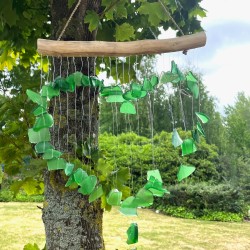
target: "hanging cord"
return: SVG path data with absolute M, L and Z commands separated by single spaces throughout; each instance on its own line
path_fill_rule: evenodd
M 59 36 L 57 40 L 59 41 L 59 39 L 60 41 L 67 28 L 73 16 L 80 5 L 82 0 L 79 0 L 71 14 L 64 27 Z
M 180 32 L 183 37 L 184 35 L 184 33 L 180 27 L 175 21 L 171 15 L 169 11 L 165 5 L 163 4 L 161 0 L 158 0 L 159 4 L 160 3 L 164 10 L 167 14 L 173 23 L 179 31 Z M 187 54 L 187 50 L 184 50 L 183 53 L 184 54 L 186 55 Z

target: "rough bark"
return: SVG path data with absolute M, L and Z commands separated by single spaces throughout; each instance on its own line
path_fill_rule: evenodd
M 45 199 L 43 211 L 43 221 L 45 226 L 46 238 L 46 250 L 77 250 L 82 249 L 91 250 L 104 249 L 104 244 L 102 236 L 102 212 L 100 201 L 89 203 L 88 196 L 83 196 L 76 191 L 64 187 L 66 180 L 64 174 L 59 171 L 45 171 Z M 64 152 L 68 152 L 72 156 L 76 156 L 74 145 L 81 145 L 84 140 L 90 136 L 95 138 L 97 143 L 98 125 L 98 111 L 97 94 L 94 89 L 86 88 L 78 88 L 74 93 L 64 94 L 52 104 L 51 110 L 54 114 L 55 124 L 53 130 L 53 141 L 55 148 Z M 83 20 L 87 9 L 99 10 L 101 0 L 82 0 L 81 4 L 70 23 L 70 24 L 62 38 L 64 40 L 95 40 L 95 32 L 90 33 Z M 59 75 L 64 76 L 76 71 L 81 71 L 85 74 L 94 75 L 94 60 L 90 58 L 80 59 L 64 58 L 53 58 L 53 72 L 54 77 Z M 51 39 L 57 39 L 74 6 L 69 10 L 67 6 L 68 0 L 51 0 L 51 12 L 52 34 Z

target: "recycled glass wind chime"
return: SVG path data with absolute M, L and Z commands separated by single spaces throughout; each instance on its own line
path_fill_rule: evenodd
M 48 81 L 43 84 L 39 93 L 27 89 L 27 95 L 36 105 L 33 113 L 36 118 L 34 126 L 28 130 L 29 141 L 34 144 L 36 153 L 46 160 L 49 171 L 63 170 L 67 178 L 66 187 L 74 186 L 79 193 L 89 196 L 89 203 L 105 196 L 105 202 L 110 206 L 118 206 L 121 213 L 129 216 L 137 214 L 137 207 L 147 207 L 153 204 L 154 196 L 161 197 L 166 193 L 159 170 L 153 169 L 147 172 L 147 182 L 134 196 L 130 196 L 124 199 L 121 190 L 113 189 L 107 191 L 102 187 L 98 172 L 103 171 L 96 155 L 97 148 L 92 146 L 91 141 L 94 136 L 91 118 L 86 125 L 84 118 L 87 104 L 89 117 L 99 117 L 94 107 L 98 99 L 98 94 L 106 98 L 108 102 L 120 103 L 120 112 L 126 115 L 136 115 L 136 108 L 134 102 L 148 95 L 151 91 L 155 91 L 159 82 L 163 83 L 183 81 L 187 83 L 189 88 L 193 95 L 197 95 L 197 81 L 191 72 L 185 77 L 173 61 L 171 71 L 164 73 L 160 79 L 156 76 L 146 79 L 141 83 L 129 82 L 129 89 L 124 91 L 120 84 L 109 86 L 95 76 L 95 72 L 82 72 L 78 70 L 71 74 L 60 71 L 60 76 L 52 76 L 52 81 Z M 127 42 L 73 41 L 57 41 L 38 39 L 38 52 L 43 56 L 51 56 L 52 68 L 61 67 L 64 63 L 69 68 L 76 68 L 76 59 L 88 64 L 92 60 L 107 57 L 127 57 L 135 55 L 148 55 L 187 50 L 204 46 L 206 42 L 206 36 L 204 32 L 170 39 Z M 172 142 L 175 147 L 181 146 L 184 155 L 194 151 L 195 144 L 193 139 L 199 133 L 204 133 L 200 123 L 197 123 L 197 128 L 194 132 L 193 138 L 182 142 L 176 130 L 174 128 Z M 132 244 L 138 242 L 138 227 L 136 223 L 132 223 L 127 232 L 127 243 Z M 195 170 L 191 167 L 181 166 L 177 179 L 181 180 L 189 175 Z M 82 158 L 78 154 L 77 140 L 81 136 L 82 145 L 81 152 L 89 161 L 82 162 L 87 168 L 83 168 L 81 164 Z M 69 98 L 76 98 L 73 106 L 67 107 L 63 114 L 61 107 L 62 102 L 68 103 Z M 77 90 L 89 88 L 89 96 L 76 99 L 82 92 Z M 206 122 L 207 118 L 203 113 L 196 113 L 201 122 Z M 61 147 L 60 136 L 64 138 L 67 147 Z M 82 114 L 77 113 L 75 108 L 82 105 Z M 89 136 L 84 135 L 84 126 L 88 126 Z M 69 126 L 69 120 L 75 120 L 74 129 Z M 51 142 L 51 133 L 58 134 L 58 142 L 53 137 Z M 95 98 L 90 98 L 91 91 Z M 56 58 L 59 63 L 53 64 Z M 74 152 L 72 156 L 67 150 Z

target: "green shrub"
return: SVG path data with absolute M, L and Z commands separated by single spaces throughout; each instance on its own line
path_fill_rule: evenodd
M 43 202 L 44 198 L 43 195 L 30 195 L 30 196 L 23 193 L 22 192 L 18 193 L 16 197 L 14 197 L 14 193 L 12 191 L 6 190 L 0 190 L 0 202 Z

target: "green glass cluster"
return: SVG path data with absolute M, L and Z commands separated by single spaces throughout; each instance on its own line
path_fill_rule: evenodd
M 50 128 L 54 125 L 53 117 L 48 112 L 49 101 L 53 98 L 59 96 L 61 92 L 74 92 L 77 87 L 91 87 L 99 90 L 101 96 L 105 97 L 107 102 L 112 102 L 121 103 L 120 112 L 127 114 L 136 114 L 136 108 L 132 101 L 144 98 L 150 92 L 154 90 L 159 83 L 163 84 L 170 82 L 173 84 L 181 84 L 185 82 L 195 98 L 198 98 L 199 92 L 198 82 L 190 71 L 186 76 L 177 68 L 176 62 L 172 61 L 171 66 L 171 71 L 163 73 L 160 79 L 155 75 L 150 78 L 144 78 L 143 83 L 131 82 L 129 90 L 124 91 L 119 85 L 111 86 L 104 86 L 103 81 L 93 76 L 87 76 L 79 72 L 72 73 L 66 78 L 62 77 L 58 77 L 52 82 L 47 85 L 44 85 L 39 93 L 29 90 L 26 91 L 29 99 L 37 105 L 33 111 L 36 118 L 34 126 L 28 130 L 29 142 L 35 144 L 35 150 L 37 154 L 42 156 L 43 159 L 47 161 L 48 170 L 63 170 L 68 179 L 65 185 L 67 187 L 74 185 L 78 186 L 78 192 L 84 195 L 89 195 L 89 202 L 92 202 L 104 195 L 104 190 L 95 175 L 90 175 L 81 168 L 77 168 L 73 163 L 66 161 L 63 157 L 63 153 L 55 149 L 51 142 Z M 107 196 L 106 201 L 110 206 L 120 206 L 119 211 L 123 214 L 129 216 L 137 215 L 137 207 L 148 207 L 153 204 L 154 197 L 162 197 L 168 192 L 163 186 L 163 182 L 159 170 L 155 169 L 147 172 L 147 183 L 139 190 L 135 196 L 131 196 L 122 201 L 122 192 L 116 189 L 112 189 Z M 200 122 L 205 123 L 210 119 L 203 113 L 195 112 L 198 119 L 195 130 L 192 132 L 193 138 L 182 141 L 176 129 L 173 130 L 172 143 L 175 148 L 181 146 L 183 156 L 190 154 L 196 151 L 196 143 L 199 139 L 199 135 L 206 136 Z M 132 223 L 127 231 L 128 235 L 128 244 L 132 244 L 138 242 L 138 227 L 136 223 Z M 181 165 L 177 177 L 179 182 L 194 172 L 196 167 Z

